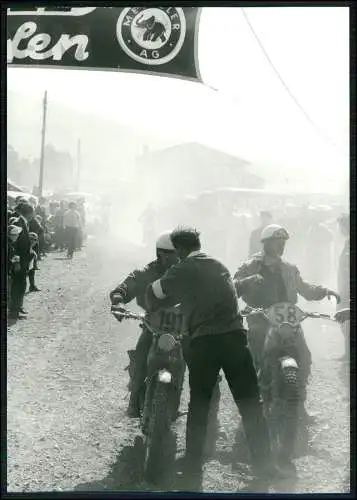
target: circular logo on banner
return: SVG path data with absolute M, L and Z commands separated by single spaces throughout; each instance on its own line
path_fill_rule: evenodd
M 186 21 L 182 8 L 169 7 L 163 8 L 131 7 L 133 8 L 124 8 L 119 17 L 117 24 L 117 36 L 120 46 L 129 57 L 138 62 L 148 65 L 159 65 L 168 63 L 175 58 L 181 49 L 184 42 L 186 31 Z

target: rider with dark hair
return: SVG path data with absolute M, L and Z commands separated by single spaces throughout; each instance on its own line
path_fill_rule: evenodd
M 180 256 L 180 254 L 199 250 L 201 249 L 200 234 L 196 229 L 192 228 L 177 228 L 172 232 L 171 237 L 172 242 L 174 246 L 177 250 L 178 255 Z
M 223 369 L 232 393 L 241 414 L 245 431 L 249 445 L 255 474 L 264 475 L 274 473 L 271 469 L 271 461 L 268 429 L 264 418 L 256 374 L 251 355 L 247 346 L 246 335 L 238 306 L 238 300 L 233 281 L 227 268 L 220 262 L 202 252 L 199 232 L 192 228 L 177 228 L 171 235 L 172 242 L 181 261 L 171 267 L 163 276 L 147 288 L 147 304 L 150 311 L 157 310 L 163 300 L 171 299 L 175 302 L 180 303 L 185 320 L 190 342 L 189 369 L 190 398 L 186 437 L 186 455 L 184 463 L 184 471 L 191 488 L 200 489 L 202 478 L 202 470 L 204 459 L 204 449 L 210 401 L 220 370 Z

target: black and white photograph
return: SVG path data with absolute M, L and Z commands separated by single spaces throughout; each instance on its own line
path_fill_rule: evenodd
M 350 355 L 350 8 L 343 2 L 327 6 L 270 3 L 203 7 L 145 4 L 133 8 L 119 2 L 107 7 L 14 3 L 2 10 L 7 26 L 6 110 L 7 170 L 7 265 L 4 299 L 7 303 L 6 366 L 6 493 L 99 493 L 179 492 L 278 494 L 346 494 L 351 492 Z

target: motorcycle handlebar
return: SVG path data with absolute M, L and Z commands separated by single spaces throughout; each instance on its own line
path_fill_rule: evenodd
M 158 335 L 161 333 L 159 332 L 154 330 L 150 324 L 145 318 L 145 315 L 141 313 L 134 313 L 121 307 L 112 306 L 111 309 L 112 314 L 117 317 L 121 317 L 123 319 L 132 319 L 141 321 L 150 332 L 154 335 Z M 176 336 L 177 340 L 181 340 L 183 339 L 183 335 L 178 335 Z M 167 332 L 160 332 L 163 333 L 169 333 Z
M 306 312 L 304 312 L 305 316 L 305 318 L 320 318 L 334 320 L 329 314 L 322 313 L 310 312 L 312 313 Z
M 252 308 L 248 306 L 242 312 L 241 310 L 241 315 L 244 317 L 249 316 L 255 314 L 260 314 L 266 318 L 267 318 L 267 315 L 268 309 L 256 308 Z M 318 319 L 328 319 L 333 321 L 337 321 L 336 319 L 332 317 L 328 314 L 313 312 L 309 312 L 303 311 L 304 315 L 301 321 L 302 322 L 303 320 L 307 318 Z

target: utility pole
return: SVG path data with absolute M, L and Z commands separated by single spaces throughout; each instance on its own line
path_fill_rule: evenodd
M 39 186 L 38 193 L 39 197 L 43 197 L 43 190 L 44 168 L 45 146 L 46 125 L 47 109 L 47 89 L 44 94 L 43 105 L 43 120 L 42 124 L 41 147 L 40 167 L 39 180 Z

